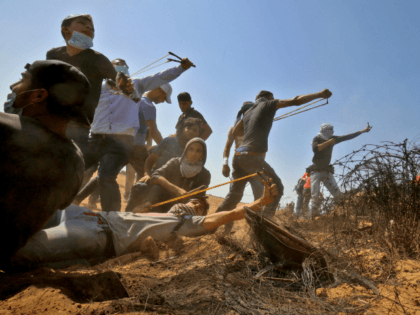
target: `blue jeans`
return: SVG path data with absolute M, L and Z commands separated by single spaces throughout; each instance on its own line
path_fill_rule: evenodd
M 316 214 L 321 204 L 320 193 L 320 186 L 322 181 L 325 186 L 332 195 L 336 197 L 340 195 L 340 191 L 338 186 L 333 175 L 325 170 L 321 172 L 312 172 L 310 176 L 311 180 L 311 195 L 312 199 L 311 210 L 311 214 L 314 215 Z
M 271 166 L 265 161 L 263 156 L 245 155 L 235 155 L 232 164 L 233 170 L 232 175 L 234 180 L 257 172 L 265 170 L 267 176 L 272 179 L 277 186 L 278 194 L 273 202 L 265 206 L 261 214 L 267 217 L 274 216 L 277 207 L 283 194 L 284 189 L 281 181 Z M 222 203 L 218 208 L 216 212 L 227 211 L 233 210 L 242 199 L 247 180 L 242 180 L 237 182 L 232 183 L 230 190 L 228 194 Z M 229 232 L 233 226 L 233 222 L 227 224 L 225 227 L 225 233 Z M 258 175 L 252 178 L 260 182 L 262 181 Z
M 93 135 L 89 140 L 89 149 L 85 156 L 86 169 L 99 162 L 98 178 L 97 182 L 101 199 L 101 203 L 102 211 L 120 211 L 121 207 L 121 196 L 116 178 L 121 170 L 126 164 L 131 151 L 133 140 L 133 136 L 125 135 L 110 134 L 103 136 Z M 76 199 L 77 201 L 81 201 L 88 196 L 82 190 Z M 87 186 L 92 184 L 90 181 Z

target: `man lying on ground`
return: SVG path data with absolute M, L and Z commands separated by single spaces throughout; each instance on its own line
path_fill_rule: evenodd
M 188 192 L 201 186 L 209 186 L 211 178 L 210 172 L 204 167 L 207 155 L 206 143 L 200 138 L 193 138 L 187 144 L 183 153 L 182 157 L 173 158 L 163 166 L 155 171 L 151 177 L 150 184 L 140 182 L 133 186 L 127 206 L 125 210 L 127 212 L 133 211 L 136 206 L 143 206 L 138 211 L 143 213 L 150 212 L 150 206 L 154 204 L 184 195 Z M 167 212 L 173 204 L 169 203 L 152 209 L 155 212 Z
M 24 246 L 29 238 L 43 227 L 57 209 L 63 209 L 71 203 L 82 183 L 84 167 L 82 154 L 72 141 L 65 138 L 68 122 L 75 120 L 84 122 L 86 118 L 80 111 L 89 92 L 90 86 L 88 80 L 77 68 L 60 61 L 37 61 L 26 65 L 26 71 L 22 73 L 22 79 L 11 86 L 12 93 L 5 105 L 5 111 L 15 114 L 0 113 L 0 133 L 2 137 L 2 144 L 0 148 L 0 177 L 3 184 L 0 193 L 0 207 L 2 214 L 0 225 L 0 236 L 3 241 L 0 267 L 7 265 L 10 258 L 18 249 Z
M 173 206 L 170 213 L 161 214 L 157 213 L 138 214 L 122 212 L 102 212 L 96 213 L 86 208 L 73 205 L 62 211 L 58 211 L 53 219 L 48 223 L 47 228 L 37 233 L 30 239 L 25 247 L 19 250 L 13 259 L 15 265 L 31 266 L 43 263 L 99 258 L 108 258 L 138 251 L 142 243 L 146 238 L 151 237 L 156 241 L 165 241 L 172 233 L 180 236 L 193 237 L 199 236 L 212 232 L 220 226 L 230 222 L 243 219 L 245 214 L 245 206 L 238 207 L 231 211 L 211 214 L 206 216 L 208 204 L 201 199 L 194 198 L 183 204 Z M 274 183 L 269 187 L 266 183 L 262 198 L 246 205 L 246 206 L 257 212 L 262 207 L 274 201 L 277 194 L 277 188 Z M 186 215 L 182 213 L 190 213 L 194 215 Z

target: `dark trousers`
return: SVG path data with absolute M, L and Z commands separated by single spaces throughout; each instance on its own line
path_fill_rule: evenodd
M 232 175 L 234 180 L 257 172 L 265 170 L 266 175 L 270 178 L 272 178 L 278 189 L 278 194 L 273 202 L 265 206 L 262 212 L 263 216 L 270 217 L 274 216 L 277 207 L 283 194 L 284 189 L 281 181 L 271 166 L 265 161 L 263 156 L 245 155 L 235 155 L 232 164 L 233 170 Z M 227 211 L 233 210 L 242 199 L 247 180 L 243 180 L 232 183 L 228 194 L 222 203 L 218 208 L 216 212 Z M 225 226 L 227 231 L 231 230 L 233 223 L 230 223 Z M 256 175 L 255 179 L 259 179 Z
M 84 167 L 88 168 L 99 162 L 98 177 L 90 181 L 79 193 L 76 198 L 76 201 L 80 202 L 85 199 L 88 195 L 94 191 L 97 185 L 101 199 L 101 203 L 102 211 L 120 211 L 121 207 L 121 195 L 119 190 L 119 186 L 116 180 L 119 173 L 126 164 L 131 151 L 133 140 L 133 136 L 128 135 L 110 134 L 102 134 L 98 135 L 92 135 L 89 139 L 89 144 L 87 152 L 84 156 L 86 166 Z
M 144 165 L 146 160 L 148 156 L 148 152 L 145 146 L 134 145 L 131 146 L 130 155 L 125 159 L 125 163 L 119 168 L 118 172 L 115 177 L 115 184 L 116 182 L 116 177 L 123 166 L 129 163 L 133 166 L 137 173 L 143 175 L 144 173 Z M 102 161 L 99 168 L 98 176 L 88 182 L 81 190 L 76 197 L 76 201 L 80 202 L 95 192 L 99 185 L 101 172 Z M 120 194 L 118 189 L 119 203 L 118 210 L 109 210 L 112 211 L 120 211 L 121 207 L 121 199 Z M 134 206 L 127 206 L 126 211 L 132 211 L 132 209 L 138 205 L 136 200 Z M 102 210 L 105 211 L 103 207 L 102 200 L 102 195 L 101 200 Z M 142 194 L 139 200 L 142 200 Z M 127 210 L 127 208 L 131 208 L 131 210 Z
M 77 123 L 73 121 L 70 121 L 67 127 L 66 132 L 66 138 L 67 138 L 74 141 L 74 143 L 78 146 L 81 151 L 83 155 L 84 158 L 88 151 L 88 143 L 90 128 L 89 126 L 85 126 Z M 90 167 L 85 167 L 86 169 Z M 86 161 L 85 159 L 85 163 L 86 165 Z

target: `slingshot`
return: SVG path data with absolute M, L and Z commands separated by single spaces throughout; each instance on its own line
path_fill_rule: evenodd
M 325 97 L 324 99 L 320 99 L 310 103 L 304 106 L 302 106 L 295 110 L 289 112 L 280 116 L 274 118 L 273 121 L 277 121 L 283 119 L 299 114 L 316 108 L 327 105 L 328 103 L 328 99 L 326 99 L 326 102 L 322 104 L 316 106 L 303 110 L 305 108 L 323 100 L 325 100 Z

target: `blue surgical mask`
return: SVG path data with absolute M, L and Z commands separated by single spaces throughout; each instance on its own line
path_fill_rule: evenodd
M 4 104 L 4 112 L 6 113 L 15 114 L 19 114 L 18 111 L 20 109 L 14 108 L 14 106 L 13 105 L 16 99 L 16 93 L 14 92 L 11 93 L 7 95 L 7 100 Z
M 128 67 L 125 65 L 121 66 L 115 66 L 115 70 L 118 72 L 122 72 L 126 75 L 129 76 L 129 74 Z
M 17 94 L 14 92 L 11 93 L 7 95 L 7 100 L 4 104 L 4 112 L 7 113 L 12 114 L 16 114 L 20 116 L 22 116 L 22 115 L 24 108 L 28 107 L 29 106 L 34 104 L 32 103 L 28 104 L 21 108 L 18 108 L 14 107 L 14 104 L 18 95 L 24 94 L 24 93 L 36 91 L 36 89 L 27 91 Z
M 79 49 L 85 50 L 86 49 L 93 47 L 93 39 L 88 36 L 84 34 L 80 33 L 74 30 L 72 36 L 68 42 L 68 44 Z

